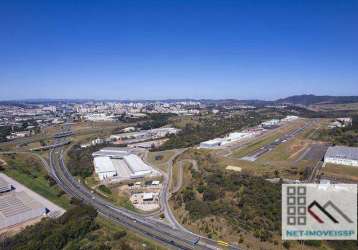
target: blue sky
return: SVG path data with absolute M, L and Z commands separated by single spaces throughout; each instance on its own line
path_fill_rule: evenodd
M 298 94 L 358 95 L 358 1 L 307 0 L 257 1 L 194 0 L 190 1 L 123 1 L 65 0 L 59 1 L 1 0 L 0 5 L 0 99 L 37 98 L 106 98 L 125 99 L 204 98 L 273 99 Z

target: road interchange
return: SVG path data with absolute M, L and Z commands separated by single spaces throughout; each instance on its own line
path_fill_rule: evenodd
M 163 204 L 167 205 L 164 209 L 166 216 L 169 216 L 170 221 L 175 221 L 173 225 L 169 225 L 157 220 L 116 206 L 111 203 L 90 190 L 71 175 L 66 166 L 64 160 L 64 146 L 54 148 L 49 151 L 49 164 L 50 174 L 64 191 L 70 195 L 93 207 L 102 215 L 110 220 L 144 236 L 155 240 L 172 249 L 221 249 L 219 245 L 216 241 L 197 235 L 189 231 L 177 222 L 168 205 L 168 191 L 163 192 Z M 54 138 L 54 143 L 59 144 L 67 138 Z M 226 249 L 238 249 L 240 248 L 227 244 Z M 70 128 L 65 128 L 66 132 Z

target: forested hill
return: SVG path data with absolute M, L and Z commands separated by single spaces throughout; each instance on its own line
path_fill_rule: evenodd
M 341 103 L 349 103 L 358 102 L 358 96 L 326 96 L 306 95 L 294 95 L 296 96 L 292 96 L 285 98 L 276 100 L 276 103 L 284 103 L 299 104 L 307 106 L 312 104 L 325 103 L 332 103 L 336 104 Z

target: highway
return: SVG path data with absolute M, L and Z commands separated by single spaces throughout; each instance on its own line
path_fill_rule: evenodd
M 37 156 L 45 168 L 60 187 L 68 194 L 95 208 L 99 214 L 114 222 L 119 224 L 130 230 L 143 236 L 159 242 L 167 247 L 171 249 L 222 249 L 220 242 L 197 235 L 191 232 L 178 223 L 169 206 L 168 201 L 170 196 L 169 191 L 169 181 L 167 180 L 166 185 L 163 189 L 161 195 L 161 205 L 163 205 L 163 211 L 171 225 L 169 225 L 157 219 L 142 214 L 136 213 L 114 205 L 112 203 L 90 190 L 71 175 L 65 164 L 64 159 L 65 145 L 67 140 L 67 136 L 58 136 L 53 143 L 57 147 L 49 147 L 49 162 L 39 155 L 28 150 L 24 151 L 19 150 L 4 152 L 0 153 L 29 153 Z M 179 149 L 176 155 L 171 158 L 168 167 L 171 171 L 173 163 L 175 157 L 183 151 Z M 225 249 L 240 249 L 236 246 L 232 246 L 225 242 Z M 63 134 L 71 135 L 69 126 L 65 126 Z
M 89 190 L 75 179 L 69 172 L 64 163 L 63 158 L 63 149 L 56 148 L 50 151 L 50 162 L 51 174 L 59 185 L 65 192 L 89 205 L 93 206 L 98 212 L 109 219 L 143 235 L 159 241 L 165 245 L 169 246 L 174 249 L 196 249 L 195 243 L 199 240 L 178 230 L 175 230 L 164 224 L 159 224 L 159 222 L 140 216 L 136 214 L 112 205 L 112 204 Z M 198 246 L 198 249 L 205 249 Z
M 117 223 L 133 231 L 151 239 L 158 241 L 169 248 L 174 249 L 221 249 L 216 241 L 208 239 L 194 234 L 187 230 L 176 221 L 174 216 L 169 212 L 168 217 L 175 222 L 175 227 L 171 226 L 154 219 L 116 206 L 98 195 L 92 192 L 71 175 L 64 162 L 64 147 L 57 147 L 49 151 L 49 165 L 50 173 L 57 183 L 65 192 L 89 205 L 93 206 L 98 212 L 100 214 L 112 221 Z M 59 144 L 66 138 L 56 138 L 54 144 Z M 163 194 L 164 204 L 168 204 L 166 195 Z M 227 249 L 239 249 L 239 248 L 232 246 L 228 246 Z M 170 207 L 165 209 L 170 212 Z

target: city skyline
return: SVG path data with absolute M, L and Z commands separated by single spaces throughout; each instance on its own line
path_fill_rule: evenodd
M 67 2 L 49 3 L 10 1 L 1 3 L 2 7 L 0 33 L 3 39 L 0 48 L 0 83 L 1 87 L 0 100 L 39 98 L 102 99 L 170 99 L 183 98 L 206 99 L 253 99 L 272 100 L 300 94 L 333 95 L 358 95 L 357 85 L 358 81 L 358 35 L 356 30 L 358 5 L 356 1 L 333 2 L 321 1 L 302 1 L 298 3 L 283 1 L 249 1 L 224 1 L 194 1 L 186 5 L 163 1 L 149 2 L 134 2 L 124 1 L 120 3 L 92 1 L 85 6 Z

